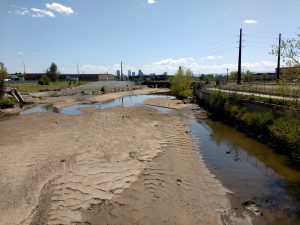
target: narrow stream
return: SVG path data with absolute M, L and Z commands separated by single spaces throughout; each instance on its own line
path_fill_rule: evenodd
M 153 107 L 163 112 L 179 116 L 189 125 L 192 137 L 196 140 L 201 154 L 207 166 L 210 170 L 224 185 L 228 189 L 234 193 L 229 195 L 232 203 L 233 209 L 238 211 L 242 209 L 241 204 L 247 200 L 254 200 L 259 208 L 262 215 L 258 216 L 253 216 L 255 224 L 300 224 L 300 170 L 293 167 L 290 161 L 287 157 L 274 152 L 269 146 L 262 144 L 240 132 L 220 122 L 207 119 L 196 119 L 196 113 L 192 110 L 174 110 L 158 107 Z M 79 108 L 94 105 L 100 110 L 119 106 L 128 107 L 138 105 L 143 105 L 144 100 L 151 98 L 157 98 L 159 95 L 142 95 L 138 96 L 128 96 L 108 102 L 99 104 L 90 104 L 84 103 L 65 108 L 59 111 L 59 113 L 75 115 L 82 113 Z M 37 107 L 26 110 L 21 114 L 52 111 L 51 106 Z M 164 95 L 159 97 L 174 99 L 173 96 Z M 187 121 L 186 114 L 190 115 Z
M 233 207 L 239 209 L 244 201 L 249 200 L 254 200 L 264 216 L 255 217 L 256 224 L 300 224 L 300 171 L 293 167 L 290 161 L 287 157 L 274 152 L 268 145 L 262 144 L 231 127 L 220 122 L 208 119 L 204 120 L 200 120 L 194 119 L 190 125 L 190 129 L 193 136 L 198 142 L 200 151 L 207 166 L 226 187 L 234 193 L 230 195 Z

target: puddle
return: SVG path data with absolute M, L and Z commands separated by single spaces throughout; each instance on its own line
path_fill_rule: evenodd
M 20 113 L 21 115 L 25 115 L 33 113 L 39 113 L 48 112 L 52 112 L 53 110 L 53 105 L 51 104 L 47 104 L 49 105 L 41 105 L 30 108 L 25 110 Z
M 174 96 L 164 95 L 140 95 L 136 96 L 127 96 L 103 103 L 97 103 L 93 104 L 88 102 L 85 102 L 67 107 L 63 108 L 58 111 L 58 113 L 60 113 L 68 115 L 78 115 L 82 113 L 81 108 L 89 106 L 94 106 L 98 108 L 99 109 L 106 109 L 116 107 L 125 107 L 138 106 L 142 106 L 145 100 L 148 99 L 158 98 L 175 99 L 175 97 Z M 49 112 L 54 111 L 52 105 L 48 105 L 52 107 L 40 106 L 38 106 L 25 110 L 21 113 L 21 115 L 25 115 L 33 113 Z M 171 109 L 161 107 L 151 106 L 151 108 L 154 108 L 162 112 L 169 113 L 171 113 Z

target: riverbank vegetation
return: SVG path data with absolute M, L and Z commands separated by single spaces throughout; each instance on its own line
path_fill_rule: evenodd
M 0 109 L 12 108 L 16 107 L 14 106 L 18 104 L 18 103 L 14 98 L 10 97 L 5 97 L 1 99 L 0 100 Z
M 260 141 L 268 143 L 272 145 L 281 152 L 290 156 L 299 167 L 300 165 L 300 120 L 299 111 L 296 109 L 288 109 L 283 112 L 281 111 L 259 112 L 249 112 L 242 104 L 241 97 L 237 95 L 228 95 L 220 91 L 211 92 L 211 99 L 208 107 L 211 112 L 213 117 L 224 121 L 247 133 L 247 134 L 260 140 Z
M 184 99 L 190 97 L 192 97 L 192 90 L 193 78 L 192 73 L 190 69 L 183 70 L 180 66 L 177 72 L 174 77 L 171 78 L 171 90 L 174 95 L 178 98 L 180 99 Z
M 0 109 L 11 108 L 13 108 L 17 103 L 18 102 L 14 99 L 5 95 L 5 91 L 6 87 L 4 79 L 8 78 L 7 77 L 7 71 L 3 63 L 1 61 L 0 63 Z

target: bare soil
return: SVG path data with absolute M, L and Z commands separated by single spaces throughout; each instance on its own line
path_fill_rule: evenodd
M 229 201 L 226 195 L 227 191 L 217 179 L 209 172 L 197 151 L 185 125 L 180 118 L 161 113 L 153 109 L 142 107 L 131 107 L 129 108 L 116 108 L 104 110 L 94 110 L 87 108 L 84 114 L 75 116 L 52 113 L 37 113 L 8 119 L 0 122 L 0 224 L 6 225 L 25 224 L 35 225 L 48 224 L 64 224 L 123 225 L 138 224 L 142 225 L 177 224 L 187 225 L 208 224 L 250 224 L 249 218 L 243 221 L 235 217 L 231 210 Z M 99 96 L 96 101 L 103 101 Z

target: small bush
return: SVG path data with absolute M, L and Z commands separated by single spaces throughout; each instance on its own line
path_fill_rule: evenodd
M 276 120 L 273 124 L 269 126 L 270 134 L 274 141 L 278 144 L 285 147 L 282 151 L 288 153 L 293 156 L 294 160 L 300 163 L 300 121 L 299 116 L 294 116 L 290 114 L 288 114 Z
M 12 108 L 18 103 L 15 99 L 8 97 L 9 98 L 4 98 L 0 100 L 0 108 L 3 109 L 8 108 Z
M 105 94 L 107 91 L 105 86 L 101 86 L 103 87 L 99 90 Z
M 0 99 L 2 99 L 5 93 L 5 84 L 4 80 L 0 78 Z
M 182 99 L 189 98 L 187 97 L 192 97 L 193 95 L 193 93 L 191 89 L 189 90 L 184 90 L 179 92 L 179 96 L 178 97 Z
M 268 130 L 268 126 L 273 123 L 274 117 L 273 113 L 271 112 L 247 112 L 243 115 L 242 119 L 251 129 L 258 133 L 266 133 Z
M 228 99 L 228 97 L 223 92 L 219 91 L 216 91 L 212 93 L 212 96 L 210 102 L 210 106 L 212 113 L 222 113 L 224 111 L 224 107 Z
M 49 85 L 51 80 L 50 79 L 47 75 L 43 75 L 38 81 L 39 84 L 42 85 Z

